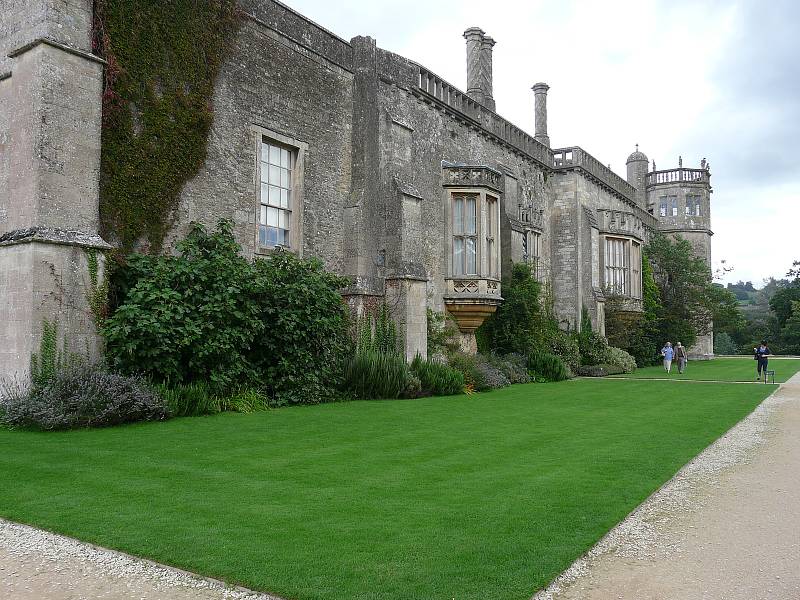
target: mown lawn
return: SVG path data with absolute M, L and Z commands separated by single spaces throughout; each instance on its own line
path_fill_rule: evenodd
M 355 402 L 283 409 L 257 414 L 229 414 L 99 430 L 47 433 L 0 431 L 0 515 L 242 585 L 297 599 L 526 599 L 551 580 L 702 449 L 751 411 L 776 386 L 699 383 L 677 389 L 670 381 L 576 380 L 555 384 L 522 385 L 479 395 L 400 401 Z
M 690 380 L 711 381 L 750 382 L 755 380 L 757 362 L 750 357 L 739 358 L 717 358 L 706 361 L 689 361 L 683 374 L 678 374 L 677 362 L 672 362 L 672 373 L 668 375 L 662 365 L 638 369 L 632 374 L 616 376 L 618 377 L 647 379 L 658 378 L 686 379 Z M 793 359 L 771 358 L 768 368 L 775 371 L 775 383 L 784 382 L 800 370 L 800 359 Z

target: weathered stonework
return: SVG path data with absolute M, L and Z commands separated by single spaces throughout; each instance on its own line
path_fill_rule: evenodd
M 5 342 L 0 350 L 0 375 L 27 377 L 32 352 L 38 351 L 43 321 L 54 322 L 71 351 L 97 356 L 100 345 L 89 303 L 93 289 L 89 253 L 97 256 L 97 276 L 101 282 L 104 275 L 103 251 L 110 247 L 97 235 L 102 77 L 104 61 L 91 54 L 92 1 L 88 0 L 3 0 L 0 5 L 0 104 L 3 108 L 0 120 L 0 336 Z
M 372 38 L 359 36 L 347 42 L 274 0 L 239 0 L 243 22 L 221 69 L 213 92 L 213 120 L 204 167 L 184 186 L 165 248 L 183 236 L 192 220 L 212 225 L 221 217 L 233 219 L 236 238 L 250 257 L 267 251 L 258 240 L 263 174 L 258 152 L 263 141 L 292 152 L 291 251 L 323 259 L 326 267 L 352 279 L 343 296 L 356 314 L 372 312 L 385 301 L 397 323 L 407 358 L 426 353 L 426 309 L 449 312 L 461 319 L 462 346 L 470 352 L 475 350 L 474 327 L 502 302 L 502 280 L 515 261 L 535 262 L 537 277 L 549 286 L 562 327 L 577 328 L 585 307 L 596 330 L 604 331 L 608 238 L 641 245 L 655 229 L 686 233 L 708 255 L 708 194 L 703 196 L 702 217 L 672 220 L 653 215 L 654 196 L 664 185 L 662 172 L 647 173 L 647 159 L 641 152 L 629 158 L 627 182 L 579 146 L 551 150 L 547 126 L 546 83 L 535 84 L 536 136 L 531 136 L 496 113 L 492 88 L 492 39 L 477 27 L 466 31 L 468 88 L 465 93 L 409 59 L 379 48 Z M 6 308 L 3 336 L 16 339 L 0 364 L 4 372 L 22 369 L 37 341 L 37 323 L 54 309 L 75 335 L 93 339 L 93 324 L 80 319 L 86 308 L 81 244 L 36 238 L 44 231 L 79 232 L 82 240 L 96 235 L 102 62 L 90 54 L 91 4 L 90 0 L 0 0 L 4 16 L 0 30 L 0 101 L 11 109 L 0 113 L 0 236 L 8 233 L 7 244 L 0 240 L 0 300 Z M 474 224 L 456 223 L 455 202 L 475 199 Z M 57 289 L 42 261 L 52 264 L 66 293 L 58 305 L 40 299 Z M 710 189 L 706 180 L 679 181 L 677 190 Z M 629 281 L 629 309 L 642 310 L 635 286 Z M 455 237 L 473 254 L 457 254 Z M 30 243 L 10 243 L 27 236 Z M 638 272 L 628 266 L 629 279 Z
M 708 265 L 711 265 L 711 238 L 713 234 L 710 228 L 710 198 L 712 190 L 710 183 L 710 170 L 706 159 L 701 160 L 700 168 L 684 168 L 680 157 L 678 169 L 654 170 L 645 174 L 644 183 L 648 208 L 659 220 L 659 230 L 669 235 L 680 236 L 690 242 L 697 255 L 705 259 Z M 699 336 L 694 346 L 688 349 L 689 359 L 713 359 L 713 331 Z M 637 171 L 637 178 L 641 177 L 641 171 Z M 643 162 L 647 165 L 647 157 Z

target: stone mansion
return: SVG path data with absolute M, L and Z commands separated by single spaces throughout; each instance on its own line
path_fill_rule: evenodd
M 533 136 L 496 113 L 492 81 L 493 39 L 476 27 L 465 30 L 467 90 L 461 91 L 420 64 L 378 47 L 371 37 L 340 38 L 276 0 L 238 0 L 244 20 L 216 79 L 212 120 L 205 166 L 184 186 L 166 248 L 182 236 L 192 220 L 212 225 L 221 217 L 232 219 L 238 240 L 249 257 L 267 254 L 279 246 L 322 259 L 328 269 L 348 276 L 353 284 L 342 293 L 356 313 L 386 301 L 401 331 L 407 357 L 426 353 L 427 309 L 449 312 L 457 322 L 465 349 L 474 350 L 474 330 L 502 303 L 502 277 L 516 261 L 528 261 L 552 294 L 557 317 L 564 327 L 578 327 L 585 307 L 596 331 L 604 332 L 604 306 L 608 294 L 622 295 L 631 311 L 641 310 L 641 248 L 654 230 L 683 235 L 710 261 L 710 172 L 705 160 L 696 168 L 656 169 L 638 149 L 627 158 L 627 178 L 620 177 L 580 146 L 551 148 L 547 119 L 547 84 L 532 85 Z M 104 61 L 91 52 L 92 0 L 0 0 L 0 340 L 0 374 L 25 372 L 39 341 L 43 320 L 57 320 L 71 337 L 99 347 L 88 299 L 96 277 L 103 277 L 102 253 L 111 246 L 99 236 L 98 198 Z M 693 353 L 708 357 L 712 353 L 711 336 L 701 337 Z M 92 276 L 91 256 L 101 259 Z

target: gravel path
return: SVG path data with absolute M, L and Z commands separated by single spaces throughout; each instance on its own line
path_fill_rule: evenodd
M 228 586 L 219 581 L 208 579 L 124 554 L 0 519 L 0 599 L 7 600 L 281 600 L 275 597 Z
M 535 595 L 533 600 L 675 600 L 800 600 L 800 410 L 800 374 L 795 375 L 751 414 L 695 459 L 558 578 L 551 586 Z

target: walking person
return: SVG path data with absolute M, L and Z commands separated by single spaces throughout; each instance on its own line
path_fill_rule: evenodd
M 667 341 L 664 346 L 661 350 L 661 354 L 663 358 L 663 364 L 666 371 L 669 375 L 671 372 L 671 367 L 672 361 L 674 357 L 674 350 L 672 346 L 671 342 Z
M 682 342 L 678 342 L 674 350 L 675 354 L 675 358 L 678 363 L 678 370 L 679 374 L 683 374 L 688 360 L 688 358 L 685 347 L 680 343 Z
M 760 380 L 763 372 L 764 383 L 766 383 L 767 376 L 768 360 L 769 355 L 771 354 L 766 342 L 762 340 L 760 344 L 757 348 L 754 348 L 754 359 L 757 360 L 757 373 L 756 380 Z

